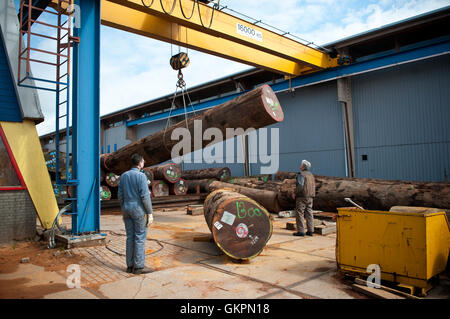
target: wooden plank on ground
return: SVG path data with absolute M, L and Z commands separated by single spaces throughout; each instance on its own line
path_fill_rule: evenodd
M 406 298 L 390 292 L 384 290 L 379 288 L 372 288 L 368 287 L 365 285 L 356 284 L 352 284 L 352 286 L 353 290 L 371 297 L 379 299 L 406 299 Z

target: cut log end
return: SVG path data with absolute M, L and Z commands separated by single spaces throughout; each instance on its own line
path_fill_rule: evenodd
M 110 172 L 105 175 L 105 181 L 108 186 L 113 187 L 118 187 L 120 180 L 120 176 L 115 174 L 116 173 Z
M 165 196 L 169 196 L 169 186 L 164 181 L 160 180 L 154 180 L 152 183 L 152 196 L 157 197 Z
M 185 180 L 181 179 L 175 183 L 170 185 L 170 194 L 177 195 L 186 195 L 188 190 L 188 187 Z
M 269 85 L 264 85 L 263 88 L 263 93 L 262 97 L 264 106 L 267 112 L 275 121 L 280 122 L 284 120 L 284 114 L 278 99 L 276 95 L 270 87 Z
M 106 200 L 110 200 L 112 194 L 110 190 L 107 186 L 103 185 L 101 186 L 100 187 L 100 200 L 104 201 Z
M 238 260 L 249 260 L 259 255 L 272 235 L 272 223 L 269 214 L 266 209 L 253 200 L 243 195 L 229 190 L 220 189 L 209 194 L 204 203 L 204 210 L 205 218 L 213 236 L 215 242 L 220 249 L 231 258 Z

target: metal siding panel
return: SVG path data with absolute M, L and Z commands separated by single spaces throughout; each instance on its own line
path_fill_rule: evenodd
M 450 56 L 442 56 L 357 76 L 352 79 L 355 132 L 356 159 L 357 177 L 427 181 L 443 181 L 449 173 L 449 161 L 448 145 L 450 141 L 450 128 L 448 124 L 450 117 Z M 364 163 L 360 157 L 364 154 L 368 154 L 368 161 Z
M 14 86 L 5 51 L 2 37 L 0 37 L 0 103 L 0 121 L 22 122 L 22 117 L 16 94 Z
M 283 122 L 270 126 L 279 128 L 279 171 L 298 171 L 300 163 L 304 158 L 312 163 L 312 170 L 315 174 L 335 176 L 345 176 L 345 159 L 342 108 L 337 99 L 337 87 L 336 80 L 321 84 L 297 89 L 294 94 L 287 92 L 278 93 L 277 95 L 284 112 L 285 117 Z M 259 174 L 261 163 L 252 164 L 251 170 L 253 174 Z M 251 153 L 252 160 L 256 158 L 257 154 Z

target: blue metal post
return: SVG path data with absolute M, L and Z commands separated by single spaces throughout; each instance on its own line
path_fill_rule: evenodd
M 88 232 L 99 232 L 100 228 L 100 121 L 99 109 L 100 71 L 100 0 L 76 0 L 75 4 L 79 5 L 80 11 L 80 28 L 74 28 L 74 35 L 80 37 L 80 44 L 74 44 L 73 77 L 73 104 L 72 108 L 73 120 L 73 135 L 72 140 L 74 167 L 74 178 L 79 181 L 76 190 L 77 198 L 75 211 L 78 213 L 72 217 L 72 233 L 77 234 Z

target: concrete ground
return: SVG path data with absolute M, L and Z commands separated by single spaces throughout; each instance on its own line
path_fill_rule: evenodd
M 146 248 L 146 265 L 155 269 L 153 273 L 142 275 L 126 274 L 125 269 L 125 231 L 121 216 L 118 212 L 102 215 L 101 220 L 102 231 L 107 234 L 105 246 L 74 248 L 67 251 L 42 249 L 52 252 L 55 265 L 61 262 L 61 267 L 52 268 L 45 264 L 34 262 L 35 258 L 31 257 L 29 263 L 19 263 L 11 269 L 3 269 L 0 262 L 0 298 L 154 298 L 171 299 L 175 298 L 220 299 L 272 298 L 279 299 L 325 298 L 340 299 L 362 299 L 366 297 L 352 290 L 350 284 L 337 272 L 335 256 L 336 234 L 310 237 L 293 237 L 291 231 L 285 229 L 287 223 L 295 218 L 275 218 L 272 237 L 261 254 L 248 262 L 238 263 L 234 262 L 221 252 L 214 243 L 209 240 L 210 232 L 202 215 L 196 216 L 187 215 L 183 207 L 178 209 L 155 210 L 155 220 L 148 233 Z M 81 273 L 81 288 L 68 289 L 67 280 L 72 274 L 67 267 L 71 264 L 79 265 Z M 449 286 L 439 286 L 432 298 L 450 298 Z

